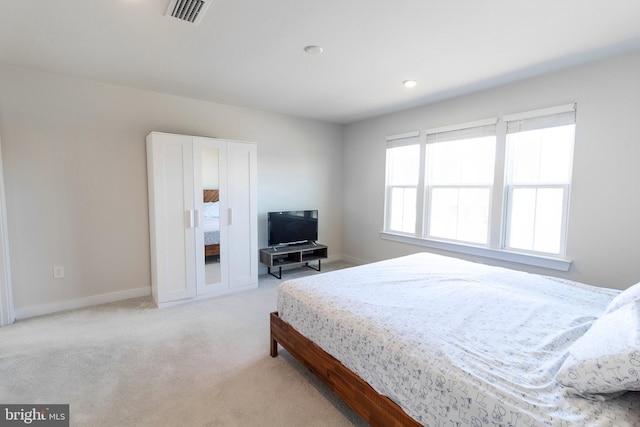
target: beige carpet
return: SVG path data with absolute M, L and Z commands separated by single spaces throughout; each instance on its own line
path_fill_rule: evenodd
M 269 356 L 269 337 L 268 314 L 276 308 L 276 286 L 281 282 L 267 275 L 261 276 L 259 289 L 222 297 L 156 310 L 150 297 L 131 300 L 19 321 L 0 330 L 0 403 L 39 404 L 69 403 L 72 426 L 365 426 L 365 422 L 348 408 L 283 350 L 276 359 Z M 284 279 L 307 274 L 318 274 L 308 268 L 285 271 Z M 322 267 L 325 271 L 346 266 L 342 263 L 328 263 Z

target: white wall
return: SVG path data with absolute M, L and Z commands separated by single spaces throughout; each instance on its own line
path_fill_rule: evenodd
M 385 150 L 385 137 L 389 135 L 459 123 L 574 102 L 578 104 L 573 183 L 571 198 L 567 258 L 574 260 L 570 271 L 565 273 L 489 260 L 480 261 L 534 272 L 565 277 L 587 283 L 623 289 L 640 280 L 640 130 L 640 52 L 545 76 L 349 125 L 345 127 L 345 197 L 343 254 L 351 258 L 364 261 L 374 261 L 426 250 L 422 247 L 379 239 L 383 221 Z M 450 253 L 448 254 L 474 260 L 480 259 Z
M 318 209 L 320 213 L 320 240 L 329 245 L 330 257 L 340 257 L 342 238 L 342 126 L 309 120 L 109 85 L 0 65 L 0 132 L 4 162 L 14 302 L 18 318 L 52 311 L 150 293 L 150 272 L 145 137 L 152 130 L 252 141 L 258 144 L 259 245 L 266 245 L 266 212 L 270 210 L 297 209 Z M 54 265 L 65 266 L 65 278 L 54 280 L 51 273 Z
M 636 190 L 640 179 L 640 136 L 635 125 L 640 117 L 640 52 L 594 64 L 342 127 L 299 118 L 120 87 L 0 65 L 0 124 L 6 191 L 14 301 L 17 317 L 148 293 L 150 288 L 145 136 L 151 130 L 254 141 L 258 142 L 259 245 L 266 245 L 266 211 L 290 209 L 318 209 L 320 213 L 320 240 L 330 246 L 330 257 L 339 258 L 343 253 L 356 260 L 373 261 L 425 250 L 421 247 L 379 239 L 383 215 L 385 136 L 577 101 L 578 121 L 569 230 L 568 257 L 574 261 L 568 274 L 490 261 L 482 261 L 547 274 L 559 275 L 588 283 L 624 288 L 640 280 L 640 191 Z M 52 266 L 65 265 L 65 279 L 52 279 Z

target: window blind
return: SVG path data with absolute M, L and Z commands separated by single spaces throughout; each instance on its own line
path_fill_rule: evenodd
M 507 134 L 546 128 L 575 124 L 576 116 L 576 104 L 569 104 L 562 106 L 549 108 L 549 109 L 538 110 L 520 114 L 507 115 L 503 118 L 507 124 Z
M 387 148 L 394 148 L 399 147 L 419 144 L 419 139 L 420 131 L 415 131 L 406 133 L 393 135 L 386 137 L 387 143 Z
M 450 141 L 477 138 L 496 135 L 496 128 L 497 118 L 490 119 L 464 124 L 453 127 L 446 127 L 428 130 L 426 131 L 427 135 L 426 144 Z

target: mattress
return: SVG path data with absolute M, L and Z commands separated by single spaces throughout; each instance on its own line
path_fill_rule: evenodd
M 424 425 L 519 426 L 568 426 L 579 425 L 602 426 L 640 426 L 640 393 L 631 392 L 606 400 L 589 399 L 575 395 L 557 384 L 556 375 L 566 358 L 569 347 L 588 330 L 619 291 L 591 286 L 570 281 L 494 267 L 426 253 L 409 256 L 283 282 L 278 289 L 278 311 L 280 317 L 367 382 L 378 392 L 394 401 L 410 416 Z

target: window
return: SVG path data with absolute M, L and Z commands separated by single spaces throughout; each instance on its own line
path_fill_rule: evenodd
M 387 230 L 396 232 L 414 234 L 416 230 L 416 207 L 420 168 L 420 149 L 418 137 L 419 133 L 413 133 L 387 137 L 387 161 L 386 226 Z
M 575 126 L 575 104 L 504 116 L 504 125 L 498 126 L 498 118 L 459 125 L 387 137 L 387 176 L 384 232 L 413 238 L 411 242 L 449 249 L 448 244 L 477 248 L 487 247 L 486 252 L 504 251 L 560 257 L 565 254 Z M 568 262 L 557 269 L 568 268 Z M 502 255 L 493 257 L 504 259 Z
M 494 169 L 496 138 L 495 119 L 487 124 L 479 126 L 472 125 L 462 129 L 435 131 L 427 132 L 426 151 L 426 227 L 426 236 L 488 245 L 489 231 L 490 209 L 494 176 Z
M 564 254 L 566 229 L 568 213 L 568 201 L 571 178 L 575 127 L 575 109 L 554 114 L 533 117 L 525 115 L 519 117 L 509 116 L 504 119 L 507 123 L 507 140 L 506 201 L 507 227 L 505 241 L 505 248 L 553 254 Z

